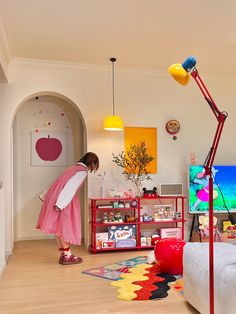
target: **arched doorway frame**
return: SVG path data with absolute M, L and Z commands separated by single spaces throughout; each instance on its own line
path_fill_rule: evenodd
M 81 121 L 83 133 L 83 137 L 81 145 L 82 147 L 82 154 L 87 151 L 87 131 L 85 121 L 81 112 L 78 105 L 72 100 L 68 97 L 62 94 L 56 92 L 50 91 L 39 91 L 29 95 L 22 100 L 16 107 L 12 118 L 11 127 L 11 141 L 10 145 L 11 149 L 11 183 L 10 187 L 11 201 L 11 210 L 9 219 L 10 223 L 9 223 L 5 233 L 6 237 L 4 242 L 11 242 L 11 246 L 13 249 L 14 241 L 14 198 L 16 197 L 14 194 L 14 177 L 13 179 L 14 170 L 13 145 L 14 147 L 13 132 L 14 120 L 21 107 L 28 101 L 36 97 L 45 96 L 51 96 L 63 100 L 72 106 L 78 114 Z M 88 187 L 85 183 L 82 198 L 83 196 L 83 205 L 84 217 L 83 221 L 84 229 L 84 237 L 85 245 L 88 246 L 89 244 L 89 236 L 88 215 Z M 6 256 L 12 253 L 10 252 L 6 252 Z

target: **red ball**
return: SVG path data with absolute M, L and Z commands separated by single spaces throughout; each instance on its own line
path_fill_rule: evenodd
M 182 240 L 174 238 L 165 238 L 167 239 L 162 239 L 157 242 L 154 249 L 155 258 L 158 263 L 159 263 L 160 271 L 174 275 L 182 275 L 183 273 L 183 248 L 186 243 L 184 240 Z

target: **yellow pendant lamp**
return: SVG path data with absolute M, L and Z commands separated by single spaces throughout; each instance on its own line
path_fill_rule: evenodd
M 112 63 L 112 76 L 113 94 L 113 115 L 108 116 L 105 118 L 104 125 L 104 130 L 117 131 L 122 131 L 123 129 L 123 122 L 120 116 L 116 116 L 115 113 L 114 96 L 114 89 L 115 91 L 114 84 L 114 63 L 116 62 L 116 58 L 110 58 L 110 60 Z

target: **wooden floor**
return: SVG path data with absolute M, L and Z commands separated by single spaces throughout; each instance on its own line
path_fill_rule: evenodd
M 91 254 L 84 248 L 74 247 L 74 253 L 82 256 L 84 261 L 82 264 L 66 266 L 58 264 L 58 254 L 54 240 L 41 240 L 37 241 L 22 241 L 15 244 L 14 252 L 4 270 L 0 283 L 0 313 L 9 314 L 19 313 L 30 314 L 52 314 L 56 313 L 103 314 L 144 314 L 164 313 L 173 314 L 198 313 L 179 295 L 171 289 L 167 298 L 155 301 L 121 301 L 116 298 L 116 288 L 110 285 L 110 281 L 81 273 L 82 270 L 111 263 L 138 256 L 147 254 L 147 251 L 112 252 L 95 254 Z

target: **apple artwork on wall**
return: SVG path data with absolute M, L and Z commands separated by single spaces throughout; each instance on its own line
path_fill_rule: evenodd
M 31 160 L 31 166 L 67 166 L 67 134 L 62 132 L 32 132 L 32 137 Z
M 42 137 L 37 140 L 35 147 L 37 153 L 40 158 L 45 161 L 54 161 L 58 159 L 62 151 L 62 145 L 61 141 L 58 138 L 52 137 L 51 138 L 49 134 L 48 137 Z

